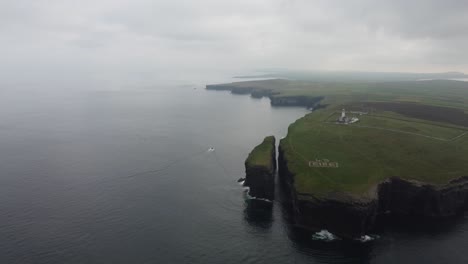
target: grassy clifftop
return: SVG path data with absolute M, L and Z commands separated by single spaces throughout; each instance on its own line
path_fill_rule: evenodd
M 267 94 L 272 101 L 291 102 L 303 105 L 298 98 L 320 98 L 320 104 L 327 107 L 315 111 L 291 125 L 287 137 L 280 142 L 289 168 L 295 176 L 295 189 L 300 193 L 316 195 L 337 192 L 343 192 L 355 195 L 363 195 L 378 183 L 390 177 L 396 177 L 435 184 L 442 184 L 459 177 L 468 175 L 468 86 L 468 82 L 447 80 L 401 81 L 355 81 L 349 80 L 331 81 L 301 81 L 275 79 L 271 80 L 251 81 L 217 85 L 208 88 L 220 90 L 230 90 L 234 92 Z M 356 123 L 347 125 L 335 124 L 343 107 L 360 120 Z M 265 165 L 267 158 L 262 160 L 261 149 L 267 146 L 262 144 L 252 152 L 248 159 L 248 163 Z
M 356 116 L 361 120 L 354 124 L 342 125 L 335 122 L 339 115 L 341 107 L 318 110 L 298 120 L 289 127 L 288 134 L 280 143 L 290 170 L 295 175 L 294 186 L 298 193 L 318 195 L 334 192 L 344 192 L 355 195 L 365 195 L 371 188 L 389 177 L 394 177 L 434 184 L 444 184 L 455 178 L 468 175 L 468 127 L 447 123 L 437 122 L 427 119 L 418 119 L 382 110 L 374 110 L 374 112 Z
M 337 105 L 346 103 L 374 101 L 397 102 L 409 102 L 430 105 L 459 108 L 468 111 L 468 82 L 448 80 L 403 81 L 382 81 L 378 82 L 341 81 L 300 81 L 276 79 L 271 80 L 249 81 L 215 85 L 207 85 L 207 89 L 214 90 L 229 90 L 235 93 L 260 94 L 275 99 L 281 99 L 302 97 L 311 99 L 318 98 L 323 98 L 320 104 L 331 105 Z
M 363 235 L 373 227 L 379 214 L 389 214 L 400 217 L 421 217 L 436 218 L 454 216 L 468 206 L 468 82 L 442 80 L 361 82 L 349 80 L 320 82 L 315 81 L 267 80 L 262 81 L 234 83 L 214 86 L 206 89 L 229 90 L 233 93 L 250 93 L 253 97 L 268 96 L 272 105 L 314 107 L 314 111 L 290 125 L 287 136 L 280 141 L 279 158 L 279 173 L 291 195 L 295 223 L 299 226 L 315 230 L 326 229 L 341 236 L 350 238 Z M 260 175 L 253 166 L 268 166 L 268 145 L 266 141 L 253 150 L 246 162 L 247 175 Z M 257 177 L 250 186 L 273 186 L 273 178 Z M 342 117 L 342 109 L 346 109 L 346 116 Z
M 272 160 L 272 154 L 275 150 L 275 140 L 274 136 L 269 136 L 264 139 L 262 143 L 257 146 L 252 150 L 248 156 L 247 160 L 245 161 L 246 165 L 250 167 L 259 166 L 267 168 L 271 171 L 275 169 L 275 165 Z

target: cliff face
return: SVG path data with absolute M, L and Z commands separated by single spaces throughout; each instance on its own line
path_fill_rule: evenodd
M 206 90 L 227 91 L 231 91 L 232 94 L 250 94 L 252 97 L 257 98 L 268 97 L 270 100 L 272 106 L 295 106 L 314 107 L 325 97 L 319 96 L 314 97 L 308 96 L 274 96 L 278 94 L 271 89 L 254 87 L 246 86 L 239 86 L 227 84 L 221 84 L 219 85 L 206 85 Z
M 288 164 L 280 144 L 278 162 L 280 178 L 288 191 L 293 208 L 295 221 L 297 225 L 310 230 L 326 229 L 342 238 L 355 238 L 363 235 L 370 231 L 375 225 L 377 216 L 381 214 L 386 214 L 401 218 L 429 218 L 434 219 L 452 217 L 457 215 L 467 209 L 468 203 L 468 177 L 462 177 L 452 181 L 445 185 L 439 186 L 396 178 L 387 179 L 371 190 L 365 198 L 355 197 L 340 193 L 331 193 L 325 197 L 318 197 L 297 193 L 294 187 L 294 176 L 288 168 Z
M 379 196 L 379 213 L 389 213 L 397 216 L 404 217 L 444 218 L 454 216 L 463 212 L 466 208 L 468 204 L 468 177 L 462 177 L 452 181 L 447 184 L 440 186 L 436 186 L 414 181 L 409 181 L 394 177 L 387 180 L 380 184 L 378 192 Z
M 271 105 L 276 106 L 298 106 L 313 107 L 324 98 L 322 97 L 318 97 L 298 96 L 290 96 L 278 97 L 270 96 L 271 104 Z
M 256 98 L 260 98 L 264 96 L 267 97 L 273 95 L 272 90 L 262 88 L 262 89 L 254 87 L 246 86 L 240 86 L 225 84 L 222 84 L 218 85 L 206 85 L 206 89 L 208 90 L 225 91 L 231 91 L 231 93 L 236 94 L 251 94 L 251 96 Z
M 276 163 L 275 138 L 272 136 L 265 138 L 265 140 L 250 153 L 245 163 L 246 173 L 246 177 L 244 185 L 249 187 L 249 195 L 256 198 L 261 198 L 270 200 L 274 200 L 274 173 L 276 169 Z M 260 159 L 263 162 L 259 162 Z

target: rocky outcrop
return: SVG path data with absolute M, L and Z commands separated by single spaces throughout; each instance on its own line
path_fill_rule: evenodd
M 246 175 L 244 185 L 249 187 L 249 195 L 253 197 L 271 200 L 274 200 L 274 192 L 276 164 L 275 138 L 272 136 L 265 138 L 261 144 L 254 148 L 245 162 Z
M 407 218 L 438 219 L 456 216 L 466 210 L 468 205 L 468 177 L 461 177 L 444 185 L 434 185 L 392 177 L 374 187 L 369 193 L 361 197 L 356 197 L 341 193 L 330 193 L 324 197 L 298 193 L 294 187 L 294 174 L 288 169 L 288 163 L 280 144 L 279 149 L 278 168 L 281 181 L 285 185 L 289 195 L 291 204 L 293 208 L 294 220 L 298 226 L 315 231 L 325 229 L 343 238 L 355 238 L 363 235 L 370 231 L 375 226 L 377 217 L 381 215 L 389 215 L 402 219 Z

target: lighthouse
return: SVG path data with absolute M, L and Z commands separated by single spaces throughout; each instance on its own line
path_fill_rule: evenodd
M 357 122 L 360 120 L 356 117 L 350 117 L 352 118 L 346 117 L 346 113 L 345 109 L 342 109 L 342 113 L 337 122 L 341 124 L 352 124 Z
M 339 123 L 346 123 L 347 119 L 346 121 L 346 114 L 345 109 L 342 109 L 342 111 L 341 115 L 338 120 Z

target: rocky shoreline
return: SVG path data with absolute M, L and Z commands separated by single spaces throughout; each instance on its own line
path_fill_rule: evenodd
M 280 143 L 278 163 L 280 180 L 286 187 L 293 210 L 294 221 L 297 226 L 314 231 L 325 229 L 342 238 L 355 238 L 363 236 L 374 229 L 380 216 L 390 216 L 402 219 L 438 220 L 458 216 L 468 208 L 468 176 L 461 177 L 442 185 L 435 185 L 393 177 L 382 182 L 373 188 L 365 197 L 355 197 L 341 193 L 331 193 L 325 197 L 317 197 L 309 194 L 307 195 L 296 192 L 294 185 L 294 175 L 288 168 L 288 164 Z

